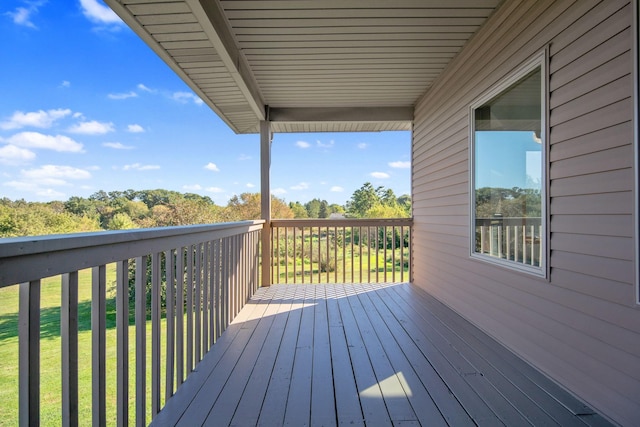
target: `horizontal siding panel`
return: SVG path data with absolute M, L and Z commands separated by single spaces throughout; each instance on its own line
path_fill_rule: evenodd
M 569 252 L 565 252 L 557 250 L 552 252 L 550 260 L 550 266 L 596 277 L 632 284 L 635 280 L 633 262 L 626 260 L 607 258 Z
M 552 163 L 550 169 L 550 176 L 552 180 L 569 177 L 604 172 L 633 167 L 633 151 L 631 145 L 627 145 L 606 150 L 596 152 L 562 160 L 558 160 Z
M 472 288 L 485 287 L 486 294 L 495 294 L 511 299 L 512 305 L 521 305 L 540 312 L 545 317 L 557 320 L 588 336 L 597 337 L 618 349 L 635 356 L 640 356 L 640 350 L 635 341 L 640 338 L 640 333 L 633 329 L 637 326 L 636 315 L 637 311 L 630 305 L 622 305 L 605 301 L 549 283 L 543 279 L 535 278 L 523 273 L 500 268 L 500 274 L 496 274 L 496 267 L 482 261 L 473 259 L 467 255 L 465 259 L 453 260 L 444 253 L 436 252 L 429 261 L 431 265 L 440 264 L 439 271 L 447 272 L 453 278 L 446 281 L 460 284 L 452 287 L 461 288 Z M 473 278 L 470 282 L 465 279 L 470 273 Z M 428 243 L 424 247 L 434 247 Z M 623 335 L 624 339 L 617 338 Z M 553 334 L 553 330 L 547 332 Z
M 560 142 L 555 142 L 551 145 L 550 154 L 550 160 L 552 164 L 561 160 L 623 146 L 632 144 L 633 134 L 632 121 L 627 121 L 622 123 L 585 135 Z
M 571 215 L 609 215 L 632 214 L 633 208 L 633 201 L 632 192 L 621 192 L 617 193 L 609 193 L 589 195 L 554 197 L 551 201 L 550 213 L 553 215 L 558 214 Z
M 598 236 L 579 234 L 574 234 L 558 232 L 554 232 L 551 237 L 550 244 L 553 251 L 557 250 L 567 252 L 571 252 L 607 258 L 616 258 L 622 260 L 633 261 L 634 255 L 633 239 L 629 237 Z
M 456 195 L 460 196 L 461 195 L 465 197 L 465 199 L 468 198 L 469 190 L 468 182 L 464 182 L 458 183 L 451 185 L 444 186 L 440 186 L 436 188 L 431 189 L 429 192 L 424 194 L 420 199 L 425 201 L 434 200 L 444 197 Z
M 429 168 L 424 168 L 424 175 L 418 175 L 418 172 L 422 172 L 422 168 L 416 171 L 416 166 L 414 166 L 414 172 L 416 175 L 416 194 L 421 192 L 420 185 L 429 185 L 437 183 L 440 180 L 448 178 L 450 176 L 460 174 L 468 175 L 468 162 L 466 158 L 456 163 L 452 163 L 448 165 L 438 165 L 437 167 Z M 414 160 L 414 165 L 417 164 Z
M 631 68 L 631 56 L 625 53 L 618 56 L 563 86 L 555 88 L 554 79 L 557 73 L 551 76 L 550 85 L 553 88 L 550 95 L 550 109 L 553 111 L 558 107 L 577 98 L 589 93 L 613 81 L 629 75 Z
M 633 217 L 630 215 L 562 215 L 556 214 L 551 217 L 550 228 L 550 232 L 560 232 L 600 236 L 632 237 L 633 233 Z
M 604 193 L 626 191 L 632 191 L 634 186 L 633 182 L 634 176 L 632 168 L 629 168 L 590 174 L 582 176 L 576 176 L 565 178 L 555 179 L 551 181 L 550 192 L 551 197 Z
M 554 143 L 582 136 L 608 127 L 617 125 L 631 120 L 632 102 L 630 97 L 626 99 L 568 121 L 556 126 L 551 129 L 550 136 L 552 143 Z
M 631 306 L 630 302 L 635 298 L 635 289 L 631 284 L 592 276 L 556 267 L 551 272 L 551 282 L 560 287 L 592 297 L 618 304 Z
M 609 105 L 628 98 L 633 89 L 633 82 L 631 76 L 627 75 L 595 90 L 576 99 L 552 110 L 550 117 L 550 126 L 556 126 L 574 118 L 605 107 Z
M 631 12 L 631 6 L 628 4 L 611 15 L 606 19 L 600 22 L 588 31 L 568 44 L 564 49 L 558 52 L 551 52 L 552 61 L 550 65 L 552 73 L 564 67 L 583 56 L 615 36 L 625 29 L 629 27 L 629 22 L 628 17 Z M 612 9 L 623 6 L 621 1 L 609 1 L 604 3 Z M 593 20 L 593 14 L 589 14 L 589 22 L 598 22 Z
M 550 72 L 553 77 L 553 81 L 554 85 L 551 89 L 562 86 L 572 81 L 603 64 L 617 57 L 622 54 L 629 52 L 631 47 L 630 41 L 631 33 L 629 29 L 619 33 L 615 36 L 578 59 L 572 62 L 570 65 L 560 69 L 555 69 L 552 60 L 550 64 Z

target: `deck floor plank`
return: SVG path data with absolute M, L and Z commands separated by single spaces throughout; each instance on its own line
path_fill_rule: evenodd
M 495 348 L 501 349 L 498 343 L 485 336 L 478 338 L 477 329 L 469 331 L 465 329 L 463 323 L 468 322 L 444 307 L 437 307 L 437 301 L 420 298 L 421 304 L 417 308 L 421 317 L 439 331 L 456 350 L 465 356 L 496 388 L 499 393 L 509 399 L 513 406 L 519 410 L 528 420 L 532 424 L 536 426 L 554 425 L 571 426 L 584 426 L 582 422 L 537 385 L 522 374 L 522 366 L 513 366 L 499 356 L 505 351 L 494 351 Z M 405 303 L 415 300 L 415 295 L 405 289 L 397 289 L 398 294 Z M 522 365 L 522 360 L 517 359 L 518 365 Z
M 354 371 L 349 358 L 349 351 L 343 325 L 342 318 L 338 304 L 338 298 L 344 298 L 343 288 L 338 286 L 332 286 L 327 288 L 327 313 L 329 325 L 329 332 L 336 410 L 338 425 L 359 426 L 364 426 L 364 422 Z
M 464 346 L 461 350 L 464 354 L 476 353 L 481 357 L 534 403 L 540 411 L 552 418 L 555 423 L 564 426 L 579 426 L 590 425 L 594 421 L 598 426 L 602 422 L 609 425 L 601 416 L 593 413 L 591 409 L 513 353 L 504 349 L 497 341 L 483 333 L 476 327 L 440 302 L 422 291 L 420 311 L 424 317 L 431 318 L 438 329 L 445 330 L 460 340 L 458 346 Z M 528 414 L 535 425 L 544 425 L 548 420 L 535 409 L 518 400 L 517 407 L 524 411 L 534 411 Z M 415 291 L 407 286 L 394 288 L 402 298 L 404 303 L 410 303 L 416 299 Z M 499 380 L 501 392 L 506 393 Z M 508 393 L 513 398 L 514 394 Z M 589 413 L 589 417 L 584 416 Z
M 326 295 L 326 287 L 319 284 L 316 288 L 316 300 L 314 314 L 313 347 L 311 403 L 311 426 L 328 426 L 335 425 L 337 421 L 335 403 L 333 380 L 333 376 L 328 319 Z M 339 363 L 348 363 L 348 360 L 344 360 Z
M 317 425 L 390 426 L 541 425 L 608 425 L 604 419 L 511 352 L 424 291 L 410 284 L 302 285 L 277 285 L 259 289 L 174 396 L 152 422 L 152 426 L 241 426 Z
M 375 330 L 382 327 L 380 317 L 375 310 L 366 312 L 360 300 L 360 295 L 355 295 L 349 298 L 354 316 L 359 329 L 373 369 L 392 423 L 412 421 L 418 421 L 407 396 L 408 391 L 404 386 L 398 372 L 393 367 Z M 362 290 L 360 285 L 353 285 L 359 294 Z M 360 393 L 366 393 L 368 389 Z
M 284 333 L 276 359 L 274 369 L 271 377 L 258 423 L 258 425 L 265 426 L 278 426 L 283 424 L 291 380 L 294 358 L 295 355 L 294 350 L 296 346 L 300 324 L 304 295 L 305 287 L 301 286 L 296 288 Z
M 275 365 L 277 355 L 280 347 L 291 309 L 292 301 L 292 297 L 291 300 L 285 300 L 281 303 L 272 305 L 278 308 L 273 320 L 272 326 L 258 357 L 250 379 L 240 400 L 231 423 L 232 426 L 249 426 L 257 424 L 270 381 Z
M 436 328 L 420 315 L 420 309 L 423 304 L 420 298 L 413 299 L 407 308 L 409 317 L 416 319 L 413 323 L 422 334 L 427 337 L 436 348 L 441 349 L 451 348 L 455 351 L 448 351 L 445 356 L 450 365 L 457 371 L 459 375 L 494 414 L 499 419 L 506 425 L 517 425 L 522 426 L 530 424 L 516 409 L 492 384 L 478 367 L 471 363 L 469 356 L 473 352 L 465 353 L 466 357 L 459 351 L 452 344 L 440 331 L 446 328 Z M 392 291 L 389 299 L 399 303 L 399 297 L 396 292 Z

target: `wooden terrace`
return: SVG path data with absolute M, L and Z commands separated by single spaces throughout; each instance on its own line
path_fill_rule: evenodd
M 152 422 L 152 426 L 182 425 L 239 426 L 319 425 L 392 426 L 536 425 L 586 426 L 609 425 L 605 420 L 511 352 L 425 292 L 408 283 L 384 283 L 380 284 L 313 284 L 279 285 L 259 289 L 185 383 Z

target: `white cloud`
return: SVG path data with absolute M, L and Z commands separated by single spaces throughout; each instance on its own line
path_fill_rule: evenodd
M 281 188 L 274 188 L 276 189 L 272 189 L 271 192 L 272 195 L 279 195 L 286 194 L 287 192 L 285 189 Z
M 310 147 L 311 145 L 311 144 L 305 141 L 300 140 L 296 142 L 296 145 L 297 147 L 305 149 Z
M 388 163 L 389 166 L 393 168 L 406 169 L 410 168 L 411 166 L 411 162 L 409 161 L 396 161 Z
M 208 164 L 204 166 L 204 168 L 211 171 L 218 172 L 220 171 L 218 167 L 215 163 L 209 162 Z
M 247 183 L 246 186 L 248 188 L 253 188 L 256 186 L 252 183 Z
M 218 194 L 220 193 L 224 193 L 224 189 L 217 187 L 207 187 L 209 188 L 205 188 L 205 191 L 212 193 Z
M 60 192 L 51 188 L 43 188 L 37 184 L 31 182 L 11 181 L 3 184 L 4 185 L 15 189 L 21 192 L 28 192 L 33 193 L 40 197 L 51 200 L 59 199 L 63 199 L 66 197 L 65 193 Z
M 160 169 L 160 165 L 143 165 L 139 163 L 133 163 L 135 164 L 131 164 L 123 166 L 122 169 L 126 171 L 129 170 L 135 170 L 142 171 L 155 170 Z
M 28 7 L 18 7 L 13 11 L 4 12 L 8 16 L 13 20 L 16 25 L 20 25 L 37 30 L 37 26 L 32 22 L 32 15 L 38 12 L 39 7 L 43 5 L 47 1 L 32 1 L 26 2 Z
M 202 188 L 199 184 L 196 184 L 192 185 L 184 185 L 182 188 L 189 191 L 198 191 L 202 189 Z
M 86 170 L 69 166 L 51 165 L 44 165 L 39 168 L 21 171 L 21 175 L 25 178 L 35 181 L 39 185 L 48 185 L 52 186 L 61 185 L 68 185 L 66 180 L 82 180 L 91 178 L 91 174 Z
M 238 160 L 243 161 L 249 160 L 253 158 L 252 157 L 248 155 L 244 154 L 241 154 L 238 159 Z
M 125 99 L 138 97 L 138 96 L 137 92 L 131 91 L 127 93 L 121 93 L 109 94 L 106 96 L 110 99 L 115 100 L 123 100 Z
M 83 145 L 66 136 L 60 135 L 53 136 L 35 132 L 22 132 L 9 137 L 6 141 L 16 146 L 26 148 L 34 148 L 47 149 L 60 152 L 83 152 Z
M 0 148 L 0 163 L 15 165 L 16 164 L 21 164 L 29 161 L 35 158 L 37 156 L 32 151 L 12 145 L 6 145 L 1 147 Z
M 339 186 L 332 186 L 330 189 L 331 192 L 343 192 L 344 190 L 344 188 Z
M 290 189 L 295 190 L 304 190 L 309 188 L 309 184 L 305 182 L 300 182 L 300 183 L 294 186 L 291 186 Z
M 67 130 L 72 133 L 91 135 L 100 135 L 115 131 L 114 130 L 114 126 L 112 122 L 107 123 L 103 122 L 99 122 L 94 120 L 95 121 L 82 122 L 72 126 Z
M 137 85 L 137 87 L 139 90 L 152 93 L 156 91 L 152 89 L 141 83 Z
M 61 84 L 60 86 L 66 88 L 70 87 L 71 85 L 70 81 L 64 80 Z
M 80 0 L 81 9 L 83 13 L 90 21 L 101 24 L 118 24 L 122 23 L 121 19 L 108 7 L 96 0 Z
M 137 124 L 129 124 L 127 128 L 128 132 L 133 133 L 141 133 L 145 132 L 145 130 L 141 125 Z
M 390 178 L 390 175 L 384 172 L 373 172 L 369 175 L 372 176 L 374 178 L 381 179 L 385 179 Z
M 366 149 L 368 145 L 365 143 L 358 143 L 357 147 L 360 149 Z
M 25 127 L 50 128 L 54 122 L 71 114 L 71 110 L 67 109 L 54 109 L 46 111 L 40 110 L 36 112 L 29 112 L 25 113 L 21 111 L 16 111 L 8 121 L 2 122 L 0 124 L 0 128 L 5 130 L 18 129 Z
M 319 140 L 316 141 L 318 147 L 323 148 L 331 148 L 334 146 L 335 142 L 334 140 L 329 141 L 328 143 L 324 143 Z
M 128 146 L 123 144 L 119 142 L 106 142 L 102 144 L 102 145 L 106 147 L 121 150 L 128 150 L 136 148 L 133 146 Z
M 175 92 L 169 97 L 175 101 L 185 104 L 191 101 L 198 105 L 202 105 L 204 103 L 203 102 L 199 97 L 194 94 L 190 92 Z

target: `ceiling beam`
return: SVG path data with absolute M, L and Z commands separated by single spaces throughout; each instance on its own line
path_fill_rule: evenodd
M 251 71 L 245 56 L 240 52 L 231 29 L 219 0 L 185 0 L 190 7 L 219 56 L 259 120 L 265 120 L 265 105 L 260 92 L 259 87 Z
M 309 107 L 305 108 L 276 108 L 270 107 L 268 110 L 268 120 L 272 122 L 383 122 L 412 122 L 414 117 L 414 107 L 340 107 L 336 108 L 324 107 L 313 108 Z

